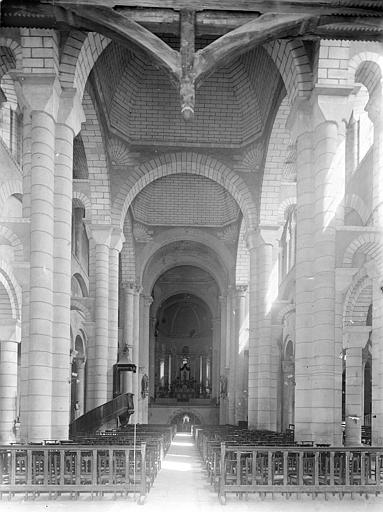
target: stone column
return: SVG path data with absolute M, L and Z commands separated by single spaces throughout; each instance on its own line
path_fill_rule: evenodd
M 71 289 L 71 235 L 72 201 L 73 149 L 73 138 L 80 131 L 81 123 L 84 118 L 81 105 L 75 89 L 67 89 L 62 91 L 56 127 L 55 154 L 54 201 L 54 236 L 53 313 L 52 348 L 52 371 L 53 375 L 52 390 L 52 431 L 51 435 L 53 439 L 67 439 L 69 434 L 68 426 L 70 417 L 70 385 L 68 385 L 68 374 L 70 370 L 70 311 Z
M 311 108 L 308 102 L 302 101 L 294 105 L 287 124 L 291 132 L 292 141 L 297 143 L 297 237 L 295 273 L 296 277 L 296 291 L 295 295 L 296 311 L 295 385 L 295 436 L 297 440 L 311 440 L 311 373 L 310 369 L 311 357 L 312 329 L 312 277 L 313 239 L 312 235 L 313 223 L 313 200 L 312 146 Z
M 272 381 L 272 343 L 271 312 L 273 301 L 273 288 L 276 284 L 272 282 L 273 258 L 273 245 L 275 247 L 277 226 L 268 228 L 262 228 L 259 233 L 256 249 L 257 273 L 257 309 L 255 314 L 257 321 L 257 344 L 256 348 L 258 363 L 257 375 L 258 379 L 258 428 L 272 430 L 276 430 L 276 397 L 273 392 L 276 383 Z
M 155 331 L 156 317 L 152 316 L 150 318 L 150 323 L 149 336 L 150 334 L 149 343 L 149 397 L 154 399 L 155 393 L 155 342 L 156 340 L 155 335 Z
M 108 353 L 109 347 L 108 341 L 109 331 L 109 254 L 111 241 L 112 229 L 109 225 L 93 225 L 90 230 L 90 236 L 93 238 L 95 246 L 95 335 L 94 358 L 88 372 L 89 378 L 89 387 L 90 409 L 100 406 L 108 401 L 107 388 Z
M 346 392 L 345 415 L 345 446 L 361 446 L 361 428 L 363 421 L 362 399 L 363 387 L 363 374 L 362 351 L 363 346 L 369 335 L 370 327 L 362 326 L 356 326 L 354 327 L 348 327 L 345 332 L 346 341 L 345 346 L 346 354 L 345 358 L 346 368 Z
M 28 382 L 29 372 L 29 344 L 30 290 L 30 268 L 29 270 L 30 248 L 28 243 L 25 247 L 25 259 L 29 260 L 24 265 L 24 269 L 22 282 L 17 276 L 18 283 L 22 286 L 22 331 L 21 335 L 23 342 L 21 345 L 20 390 L 20 410 L 25 411 L 23 414 L 23 420 L 20 426 L 20 434 L 22 440 L 27 440 L 28 434 L 28 419 L 27 414 L 29 394 L 29 386 Z M 23 113 L 23 155 L 22 159 L 23 181 L 23 218 L 30 219 L 31 181 L 31 114 L 28 108 L 24 106 Z
M 31 183 L 31 146 L 32 142 L 31 135 L 31 130 L 32 126 L 31 121 L 31 113 L 29 109 L 25 106 L 23 109 L 23 155 L 22 159 L 23 181 L 23 199 L 22 203 L 23 213 L 23 217 L 28 218 L 30 217 Z
M 226 323 L 227 327 L 226 356 L 226 370 L 228 381 L 228 411 L 227 422 L 233 426 L 235 423 L 235 402 L 236 368 L 237 362 L 235 323 L 235 290 L 230 285 L 227 295 L 227 310 Z
M 219 387 L 220 365 L 220 317 L 216 317 L 212 319 L 212 333 L 213 339 L 212 344 L 213 348 L 212 355 L 212 373 L 211 377 L 212 381 L 212 398 L 215 398 L 218 402 L 219 398 Z
M 383 349 L 381 340 L 383 339 L 383 297 L 382 288 L 383 284 L 382 279 L 382 272 L 380 269 L 378 276 L 373 281 L 373 305 L 372 340 L 372 444 L 378 446 L 383 446 Z
M 139 384 L 139 357 L 140 341 L 139 337 L 140 309 L 140 294 L 143 289 L 139 286 L 135 286 L 134 290 L 133 299 L 133 327 L 132 362 L 136 365 L 137 369 L 136 373 L 133 373 L 132 379 L 133 381 L 133 391 L 135 403 L 135 411 L 131 418 L 131 423 L 135 423 L 139 421 L 141 404 L 139 399 L 140 395 L 139 393 L 140 389 Z
M 235 342 L 236 368 L 235 397 L 235 425 L 240 421 L 246 421 L 246 413 L 243 408 L 244 404 L 244 389 L 243 385 L 244 363 L 244 347 L 242 342 L 244 331 L 246 331 L 245 319 L 246 317 L 246 299 L 247 285 L 237 285 L 236 290 L 235 313 Z
M 227 390 L 228 378 L 226 366 L 227 325 L 227 296 L 219 296 L 220 308 L 221 327 L 220 350 L 220 420 L 220 424 L 225 424 L 228 422 L 227 409 L 228 406 L 227 401 Z
M 17 413 L 16 409 L 17 391 L 17 381 L 18 369 L 17 360 L 18 344 L 20 341 L 20 328 L 15 322 L 8 325 L 2 321 L 0 336 L 0 409 L 1 413 L 0 424 L 0 444 L 7 444 L 11 442 L 15 442 L 15 422 Z
M 150 307 L 153 302 L 153 298 L 149 295 L 145 295 L 143 298 L 143 311 L 142 334 L 140 344 L 140 371 L 139 392 L 141 392 L 141 379 L 146 375 L 148 378 L 149 370 L 149 356 L 150 334 Z M 148 396 L 141 396 L 141 416 L 140 421 L 145 424 L 148 423 Z
M 310 103 L 304 102 L 293 110 L 290 122 L 298 144 L 297 164 L 297 229 L 296 288 L 296 398 L 295 431 L 297 440 L 311 440 L 333 444 L 338 442 L 339 405 L 337 402 L 341 380 L 338 367 L 335 363 L 337 345 L 335 341 L 335 256 L 337 214 L 344 197 L 345 170 L 344 165 L 344 126 L 343 119 L 348 117 L 350 88 L 329 88 L 315 87 Z
M 133 345 L 133 339 L 134 331 L 133 333 L 134 311 L 134 296 L 135 282 L 125 282 L 123 285 L 124 294 L 123 329 L 123 341 L 124 349 L 127 349 L 128 353 L 128 358 L 132 363 Z M 133 372 L 127 372 L 125 384 L 121 392 L 125 393 L 133 393 Z M 134 407 L 137 408 L 136 398 L 134 396 Z
M 256 250 L 258 238 L 256 232 L 249 232 L 247 235 L 247 244 L 249 252 L 250 271 L 249 272 L 249 356 L 248 379 L 248 427 L 251 429 L 256 429 L 258 424 L 258 367 L 259 363 L 257 349 L 257 325 L 256 321 L 257 301 L 257 288 L 256 275 L 257 269 Z
M 382 292 L 383 282 L 383 259 L 379 250 L 377 253 L 375 262 L 376 266 L 375 272 L 376 276 L 373 280 L 373 330 L 372 337 L 372 442 L 374 445 L 383 446 L 383 350 L 381 341 L 383 337 L 383 296 Z M 373 169 L 372 186 L 372 200 L 373 222 L 378 231 L 376 235 L 379 241 L 379 245 L 383 246 L 383 186 L 382 179 L 383 157 L 383 134 L 382 105 L 383 97 L 381 84 L 378 84 L 366 107 L 368 114 L 374 125 Z
M 57 118 L 61 91 L 60 85 L 56 77 L 48 75 L 30 75 L 22 77 L 21 90 L 25 100 L 31 110 L 31 163 L 30 252 L 30 307 L 28 377 L 28 388 L 25 402 L 22 411 L 23 434 L 28 441 L 39 441 L 52 438 L 52 340 L 53 318 L 53 256 L 54 234 L 54 163 L 55 141 L 55 122 Z
M 109 342 L 108 355 L 107 378 L 107 395 L 109 401 L 113 398 L 113 367 L 118 358 L 118 322 L 119 282 L 119 256 L 124 240 L 124 236 L 121 230 L 114 228 L 112 234 L 109 255 L 109 315 L 108 319 L 109 323 Z
M 271 327 L 271 311 L 273 300 L 272 293 L 276 283 L 272 283 L 273 257 L 273 246 L 276 240 L 277 227 L 265 227 L 252 235 L 250 253 L 250 318 L 255 315 L 255 322 L 250 326 L 251 338 L 249 338 L 249 355 L 251 368 L 252 390 L 252 400 L 256 399 L 256 407 L 252 412 L 251 424 L 253 428 L 274 430 L 276 426 L 276 397 L 272 396 L 276 384 L 271 381 L 272 350 Z M 257 384 L 255 391 L 254 380 Z
M 333 96 L 333 90 L 317 88 L 313 96 L 313 114 L 314 135 L 313 139 L 314 205 L 314 246 L 313 273 L 313 336 L 311 370 L 312 381 L 311 428 L 313 439 L 317 442 L 337 443 L 339 439 L 336 434 L 339 423 L 341 404 L 336 401 L 339 397 L 339 388 L 341 384 L 341 375 L 339 367 L 334 364 L 338 356 L 335 335 L 335 312 L 336 308 L 335 293 L 336 237 L 337 213 L 344 200 L 345 162 L 345 136 L 343 119 L 348 117 L 347 112 L 350 108 L 348 94 L 352 91 L 348 88 L 337 90 L 339 96 Z
M 78 374 L 77 379 L 76 398 L 77 402 L 78 400 L 79 408 L 77 412 L 77 417 L 83 415 L 85 411 L 85 360 L 78 360 L 77 372 Z

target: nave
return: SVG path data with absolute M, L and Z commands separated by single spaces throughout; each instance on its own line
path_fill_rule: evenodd
M 327 512 L 347 510 L 349 512 L 377 512 L 382 510 L 383 504 L 383 496 L 370 496 L 368 500 L 354 493 L 353 499 L 345 496 L 341 502 L 337 497 L 330 496 L 326 499 L 322 497 L 312 500 L 311 496 L 303 495 L 298 500 L 294 495 L 287 499 L 276 493 L 273 499 L 267 497 L 263 500 L 256 495 L 249 494 L 245 500 L 239 500 L 234 494 L 228 495 L 225 507 L 219 503 L 216 492 L 209 482 L 206 470 L 192 434 L 188 432 L 178 432 L 174 437 L 162 464 L 162 467 L 143 506 L 138 504 L 134 496 L 114 501 L 112 497 L 104 496 L 102 500 L 91 501 L 89 497 L 81 497 L 76 501 L 63 497 L 58 501 L 47 501 L 38 497 L 32 501 L 26 501 L 16 496 L 12 501 L 2 501 L 1 512 L 65 512 L 70 508 L 71 512 L 116 512 L 122 510 L 127 511 L 142 510 L 146 512 L 156 512 L 160 511 L 175 512 L 181 511 L 186 512 L 192 511 L 207 512 L 216 511 L 233 512 L 252 511 L 256 510 L 260 512 L 305 512 L 309 509 L 318 512 Z

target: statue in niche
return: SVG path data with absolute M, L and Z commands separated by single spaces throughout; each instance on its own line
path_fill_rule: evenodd
M 223 375 L 221 375 L 220 378 L 220 397 L 223 399 L 227 397 L 227 377 Z
M 147 374 L 145 374 L 142 376 L 141 383 L 141 396 L 144 400 L 148 395 L 149 389 L 149 379 Z

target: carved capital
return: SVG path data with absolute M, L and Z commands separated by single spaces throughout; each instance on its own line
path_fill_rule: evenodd
M 135 282 L 133 281 L 126 281 L 122 282 L 122 288 L 126 294 L 134 294 L 137 286 Z
M 90 224 L 85 218 L 84 222 L 86 229 L 87 234 L 89 238 L 91 238 L 95 241 L 96 245 L 105 245 L 110 246 L 112 233 L 113 229 L 110 225 L 106 225 Z
M 111 239 L 110 248 L 117 251 L 117 252 L 121 252 L 122 246 L 125 240 L 125 237 L 122 231 L 123 230 L 117 229 L 119 228 L 114 228 L 111 235 Z
M 144 295 L 143 297 L 144 301 L 144 305 L 146 308 L 150 308 L 150 307 L 153 302 L 153 298 L 149 295 Z
M 349 119 L 352 111 L 352 103 L 349 99 L 350 94 L 354 91 L 354 86 L 333 86 L 327 85 L 325 86 L 316 86 L 313 91 L 311 96 L 312 110 L 312 124 L 314 128 L 325 122 L 332 122 L 337 124 L 339 130 L 345 130 L 345 125 L 344 121 Z
M 290 113 L 287 119 L 286 126 L 290 132 L 293 143 L 304 133 L 308 133 L 312 130 L 311 123 L 312 108 L 308 100 L 301 98 L 297 98 L 294 103 L 290 111 Z
M 12 75 L 15 81 L 15 89 L 20 103 L 32 112 L 37 111 L 44 112 L 51 116 L 56 121 L 57 121 L 60 104 L 60 98 L 62 91 L 59 81 L 56 75 L 48 74 L 34 74 L 14 73 Z
M 81 128 L 81 124 L 85 121 L 85 115 L 82 107 L 81 100 L 75 88 L 63 88 L 60 98 L 57 122 L 65 125 L 72 129 L 74 136 L 78 134 Z
M 238 297 L 246 296 L 245 295 L 248 289 L 248 285 L 246 284 L 242 284 L 244 285 L 237 285 L 236 288 L 236 293 Z

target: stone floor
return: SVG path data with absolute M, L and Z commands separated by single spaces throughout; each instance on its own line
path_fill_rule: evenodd
M 357 496 L 353 499 L 345 498 L 341 501 L 336 497 L 330 497 L 326 502 L 324 498 L 313 500 L 306 495 L 299 500 L 291 498 L 287 500 L 281 497 L 273 499 L 269 498 L 263 501 L 256 496 L 250 495 L 248 501 L 240 501 L 233 495 L 227 495 L 227 504 L 223 506 L 219 504 L 216 494 L 208 483 L 199 454 L 193 442 L 193 438 L 188 433 L 177 433 L 163 463 L 162 468 L 143 506 L 138 505 L 133 498 L 115 501 L 111 498 L 106 497 L 99 501 L 91 501 L 87 498 L 82 498 L 76 501 L 64 498 L 59 501 L 45 501 L 38 499 L 26 502 L 20 498 L 0 502 L 0 512 L 113 512 L 137 510 L 144 512 L 217 512 L 242 512 L 246 511 L 267 512 L 339 512 L 343 511 L 352 512 L 383 512 L 383 497 L 372 497 L 367 500 L 363 497 Z

